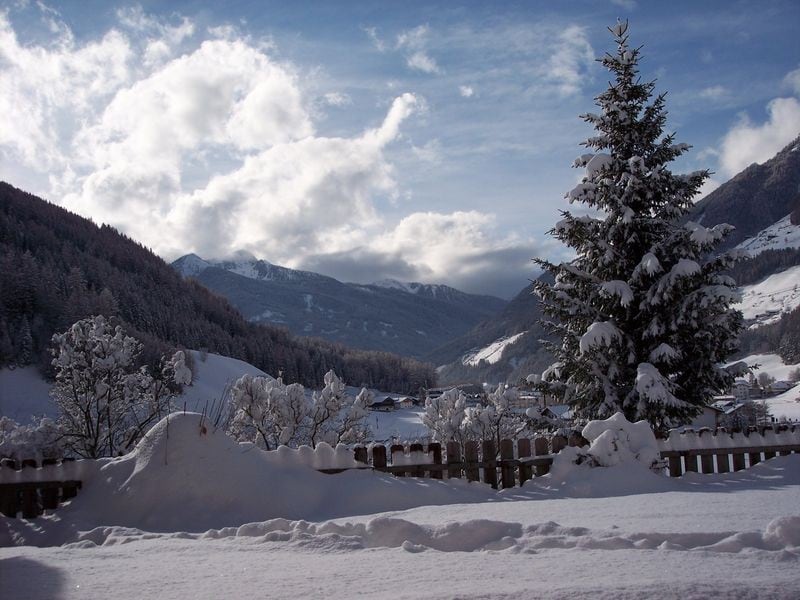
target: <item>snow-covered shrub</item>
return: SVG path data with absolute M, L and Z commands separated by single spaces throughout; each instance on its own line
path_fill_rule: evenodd
M 232 415 L 228 430 L 238 440 L 252 442 L 267 450 L 277 448 L 280 444 L 296 447 L 302 444 L 310 444 L 313 448 L 322 441 L 334 446 L 340 443 L 352 443 L 364 440 L 370 435 L 365 420 L 373 395 L 364 389 L 354 398 L 347 394 L 345 385 L 332 370 L 325 375 L 325 387 L 320 391 L 314 391 L 310 399 L 301 384 L 284 384 L 281 379 L 245 375 L 236 382 L 231 391 Z
M 429 428 L 435 440 L 444 443 L 455 441 L 463 444 L 467 436 L 467 430 L 465 422 L 466 414 L 466 395 L 458 389 L 454 388 L 445 392 L 434 398 L 427 397 L 425 405 L 425 412 L 421 418 L 423 424 Z
M 40 463 L 43 459 L 60 459 L 64 457 L 65 451 L 65 439 L 62 431 L 56 422 L 48 418 L 42 418 L 37 425 L 21 425 L 7 417 L 0 417 L 0 459 L 9 458 L 19 461 L 29 459 L 33 459 Z
M 186 365 L 183 353 L 179 351 L 169 359 L 162 357 L 161 367 L 157 375 L 151 375 L 147 367 L 136 368 L 136 361 L 142 349 L 142 344 L 126 334 L 120 326 L 113 327 L 103 316 L 94 316 L 76 322 L 66 333 L 53 335 L 53 365 L 57 374 L 51 393 L 59 409 L 58 422 L 63 431 L 68 450 L 82 457 L 94 458 L 123 454 L 131 450 L 147 429 L 169 412 L 172 400 L 182 384 L 191 382 L 191 373 Z
M 493 440 L 498 452 L 501 439 L 515 439 L 527 428 L 528 422 L 524 414 L 519 412 L 512 408 L 512 404 L 518 395 L 518 390 L 513 387 L 508 387 L 504 384 L 499 384 L 497 388 L 488 394 L 486 404 L 467 410 L 465 427 L 470 438 L 478 440 Z

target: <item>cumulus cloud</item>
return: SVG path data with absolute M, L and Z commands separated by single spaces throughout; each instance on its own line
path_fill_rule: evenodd
M 560 94 L 566 96 L 578 93 L 587 77 L 591 66 L 594 62 L 595 54 L 588 40 L 585 28 L 577 25 L 571 25 L 563 30 L 557 37 L 554 51 L 547 62 L 545 74 L 546 78 L 555 83 Z
M 800 132 L 800 102 L 794 98 L 778 98 L 771 101 L 767 106 L 768 119 L 762 124 L 753 123 L 747 115 L 741 116 L 739 122 L 724 136 L 720 151 L 720 167 L 727 175 L 732 176 L 753 163 L 762 163 L 770 158 L 796 137 Z
M 474 90 L 472 86 L 465 85 L 461 85 L 460 87 L 459 85 L 459 92 L 461 96 L 465 98 L 469 98 L 473 96 L 474 94 Z
M 191 251 L 208 258 L 224 257 L 241 250 L 286 266 L 315 269 L 347 280 L 368 281 L 389 277 L 448 283 L 475 291 L 491 291 L 508 297 L 524 286 L 537 248 L 535 242 L 499 232 L 494 217 L 477 212 L 415 213 L 393 222 L 380 212 L 381 200 L 388 199 L 397 206 L 404 195 L 397 183 L 387 148 L 401 139 L 404 122 L 426 108 L 423 98 L 410 93 L 398 94 L 379 120 L 349 137 L 321 136 L 316 129 L 314 105 L 321 97 L 303 90 L 303 76 L 291 62 L 276 60 L 269 44 L 257 43 L 234 28 L 222 26 L 199 32 L 194 23 L 178 16 L 165 23 L 136 8 L 118 12 L 118 26 L 96 39 L 77 43 L 69 29 L 50 14 L 57 31 L 46 44 L 21 43 L 6 13 L 0 13 L 0 55 L 5 63 L 0 75 L 0 114 L 5 115 L 0 140 L 4 174 L 27 169 L 39 173 L 40 188 L 32 190 L 97 221 L 111 224 L 169 259 Z M 442 154 L 438 140 L 406 143 L 407 155 L 420 163 L 436 164 Z M 417 51 L 424 54 L 428 28 L 423 26 L 400 35 L 397 46 L 410 57 Z M 346 106 L 350 100 L 344 93 L 328 92 L 321 99 L 330 106 Z

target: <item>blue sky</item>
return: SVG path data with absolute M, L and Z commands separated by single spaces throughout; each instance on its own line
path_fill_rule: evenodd
M 582 174 L 569 167 L 590 130 L 577 116 L 593 109 L 592 99 L 609 81 L 594 59 L 612 46 L 606 27 L 620 17 L 630 19 L 632 43 L 644 45 L 641 74 L 668 93 L 669 129 L 695 148 L 674 170 L 713 169 L 708 191 L 752 162 L 765 160 L 800 133 L 800 2 L 652 2 L 621 0 L 588 2 L 168 2 L 4 2 L 0 24 L 0 178 L 102 222 L 109 222 L 170 260 L 191 251 L 212 259 L 245 250 L 274 263 L 320 271 L 344 280 L 366 282 L 387 278 L 447 283 L 466 290 L 510 297 L 533 277 L 532 256 L 563 257 L 566 251 L 545 235 L 567 203 L 562 198 Z

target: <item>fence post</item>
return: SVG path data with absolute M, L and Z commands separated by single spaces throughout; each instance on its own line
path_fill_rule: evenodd
M 733 469 L 735 471 L 740 471 L 745 469 L 745 455 L 742 453 L 735 453 L 732 455 Z
M 683 473 L 682 469 L 681 458 L 680 456 L 669 456 L 668 460 L 669 466 L 669 473 L 670 477 L 680 477 Z
M 698 472 L 697 455 L 691 453 L 691 451 L 687 451 L 682 453 L 685 463 L 685 472 Z
M 567 446 L 567 440 L 564 436 L 556 435 L 552 437 L 552 453 L 555 454 L 561 451 L 565 447 Z
M 38 504 L 37 489 L 34 487 L 25 487 L 22 491 L 22 519 L 32 519 L 38 517 L 41 513 Z
M 448 478 L 461 478 L 461 466 L 453 466 L 453 463 L 461 463 L 461 448 L 459 443 L 454 441 L 448 442 L 446 447 L 448 468 Z
M 534 451 L 536 456 L 543 456 L 549 454 L 548 441 L 546 437 L 540 436 L 534 439 Z M 549 465 L 535 465 L 535 475 L 538 476 L 546 475 L 549 471 Z
M 363 446 L 359 446 L 354 449 L 354 457 L 355 461 L 368 465 L 369 463 L 367 448 Z
M 373 446 L 372 451 L 373 464 L 373 468 L 377 470 L 385 470 L 387 465 L 387 461 L 386 448 L 383 444 Z
M 432 456 L 432 460 L 434 465 L 442 465 L 442 449 L 440 443 L 436 442 L 428 445 L 428 454 Z M 443 472 L 440 470 L 430 470 L 430 478 L 443 479 Z
M 425 470 L 423 465 L 419 465 L 412 468 L 410 472 L 410 476 L 417 477 L 421 478 L 425 476 Z M 412 457 L 414 453 L 421 454 L 425 451 L 422 443 L 411 443 L 409 450 Z
M 11 486 L 0 487 L 0 514 L 1 514 L 9 518 L 15 518 L 19 510 L 19 496 L 17 490 Z
M 497 489 L 498 484 L 497 480 L 496 459 L 496 449 L 493 440 L 484 440 L 482 444 L 484 471 L 484 483 L 490 484 L 493 489 Z
M 466 477 L 468 481 L 479 481 L 478 452 L 478 443 L 474 441 L 469 441 L 465 443 L 465 467 Z
M 530 439 L 524 438 L 518 440 L 517 447 L 518 453 L 518 457 L 521 461 L 531 456 L 531 446 Z M 532 469 L 530 465 L 519 464 L 519 468 L 520 486 L 524 485 L 524 483 L 532 478 Z
M 393 467 L 396 466 L 396 456 L 404 457 L 405 453 L 403 444 L 392 444 L 390 448 L 391 458 Z M 406 472 L 403 470 L 399 471 L 393 471 L 393 474 L 399 477 L 402 477 L 406 476 Z
M 701 465 L 701 469 L 702 473 L 707 474 L 714 473 L 714 466 L 713 455 L 709 454 L 701 454 L 700 457 Z
M 729 455 L 726 451 L 725 453 L 720 454 L 716 454 L 717 470 L 720 473 L 726 473 L 730 472 L 730 460 Z
M 501 470 L 502 486 L 505 489 L 514 487 L 516 482 L 515 471 L 515 467 L 512 463 L 508 463 L 505 461 L 513 461 L 514 457 L 514 445 L 512 440 L 508 439 L 504 439 L 500 441 Z

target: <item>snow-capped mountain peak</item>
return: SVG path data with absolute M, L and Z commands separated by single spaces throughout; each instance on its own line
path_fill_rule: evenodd
M 213 265 L 195 254 L 191 253 L 184 256 L 178 259 L 173 263 L 173 267 L 184 277 L 193 277 Z

